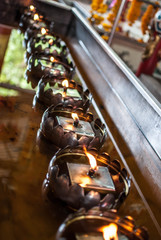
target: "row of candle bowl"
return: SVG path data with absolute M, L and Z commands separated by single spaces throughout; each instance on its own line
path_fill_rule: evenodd
M 131 217 L 120 218 L 115 211 L 127 196 L 130 188 L 130 179 L 125 168 L 122 168 L 119 160 L 111 160 L 109 154 L 99 152 L 102 146 L 106 137 L 106 130 L 105 126 L 100 119 L 94 119 L 93 114 L 88 111 L 91 101 L 91 95 L 88 89 L 84 91 L 82 85 L 73 80 L 75 69 L 69 50 L 63 40 L 54 33 L 54 22 L 47 21 L 32 4 L 22 15 L 20 20 L 19 29 L 24 35 L 24 46 L 26 50 L 25 60 L 27 64 L 27 69 L 25 75 L 27 82 L 31 84 L 32 88 L 38 87 L 33 102 L 33 108 L 37 111 L 43 112 L 42 120 L 37 135 L 37 142 L 42 153 L 49 154 L 53 156 L 50 162 L 47 174 L 42 186 L 43 200 L 52 202 L 58 199 L 59 203 L 73 211 L 77 211 L 74 215 L 70 215 L 60 227 L 57 233 L 56 239 L 69 240 L 76 239 L 80 240 L 91 239 L 119 240 L 134 239 L 139 240 L 148 239 L 147 231 L 143 228 L 136 228 L 134 221 Z

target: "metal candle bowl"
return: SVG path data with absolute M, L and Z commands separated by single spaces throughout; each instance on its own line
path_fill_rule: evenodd
M 53 31 L 53 27 L 54 23 L 50 21 L 49 21 L 41 15 L 36 12 L 36 9 L 32 10 L 34 11 L 29 11 L 31 10 L 27 8 L 23 14 L 21 16 L 19 24 L 19 28 L 20 32 L 24 34 L 24 43 L 23 43 L 25 48 L 27 48 L 27 44 L 31 37 L 32 37 L 38 33 L 42 27 L 43 27 L 49 31 L 51 32 Z M 39 18 L 38 20 L 34 20 L 34 15 L 37 14 L 38 14 Z
M 60 103 L 64 102 L 65 105 L 72 105 L 74 109 L 77 108 L 83 108 L 85 112 L 89 108 L 90 102 L 90 94 L 88 90 L 87 89 L 84 93 L 82 86 L 74 81 L 75 80 L 68 80 L 69 85 L 66 89 L 66 91 L 69 89 L 73 89 L 77 90 L 80 95 L 81 99 L 80 98 L 76 98 L 69 96 L 63 97 L 61 93 L 58 93 L 54 94 L 52 87 L 57 83 L 59 88 L 63 89 L 61 82 L 66 79 L 61 79 L 61 81 L 56 80 L 58 79 L 51 78 L 48 76 L 44 77 L 42 77 L 42 78 L 39 82 L 37 91 L 35 97 L 34 95 L 33 104 L 33 108 L 36 110 L 41 110 L 45 111 L 46 109 L 52 105 L 55 106 Z M 50 87 L 49 87 L 46 91 L 45 88 L 48 83 Z
M 56 36 L 53 35 L 53 36 L 47 34 L 47 35 L 38 36 L 38 34 L 33 35 L 35 36 L 32 35 L 29 40 L 27 46 L 26 58 L 26 62 L 27 62 L 31 54 L 43 55 L 45 56 L 51 54 L 51 56 L 56 57 L 58 56 L 63 57 L 67 57 L 69 50 L 66 45 L 64 41 L 62 41 L 60 37 Z M 49 41 L 50 39 L 51 43 Z M 39 32 L 40 34 L 40 29 Z M 58 52 L 59 50 L 59 54 Z
M 75 69 L 73 63 L 71 62 L 69 63 L 68 59 L 59 55 L 60 56 L 55 57 L 56 62 L 51 62 L 49 57 L 53 57 L 52 54 L 49 54 L 45 56 L 40 56 L 36 54 L 33 55 L 31 55 L 28 62 L 27 71 L 26 69 L 25 77 L 28 83 L 31 82 L 32 89 L 33 87 L 34 89 L 37 85 L 42 76 L 44 76 L 49 75 L 50 77 L 57 78 L 58 80 L 66 78 L 71 79 L 73 75 Z M 42 63 L 42 61 L 44 61 L 50 65 L 48 66 L 44 66 Z M 60 69 L 56 67 L 59 66 L 64 69 L 62 70 L 60 70 Z
M 34 16 L 36 12 L 34 11 L 35 12 L 31 12 L 27 9 L 21 16 L 19 24 L 19 29 L 21 33 L 25 33 L 26 29 L 31 26 L 35 24 L 35 23 L 39 23 L 43 21 L 44 20 L 43 16 L 39 15 L 39 20 L 37 21 L 34 20 Z
M 125 237 L 120 238 L 118 239 L 139 240 L 148 240 L 149 238 L 148 233 L 145 227 L 136 227 L 134 219 L 130 216 L 126 216 L 122 218 L 118 216 L 116 211 L 114 210 L 101 210 L 97 207 L 85 212 L 85 209 L 81 209 L 76 213 L 69 215 L 67 219 L 62 223 L 57 232 L 56 239 L 57 240 L 71 240 L 80 239 L 75 236 L 81 235 L 89 236 L 86 238 L 79 238 L 82 239 L 90 239 L 90 234 L 97 234 L 99 233 L 99 229 L 112 223 L 117 225 L 118 229 L 118 234 Z M 102 238 L 100 237 L 99 239 L 103 239 L 103 235 L 102 234 Z
M 27 49 L 27 46 L 30 39 L 37 36 L 37 34 L 41 33 L 41 29 L 42 27 L 48 30 L 49 31 L 48 29 L 50 28 L 50 24 L 46 25 L 48 24 L 44 21 L 42 21 L 37 23 L 35 22 L 30 26 L 28 26 L 24 34 L 23 46 Z
M 118 208 L 128 194 L 130 187 L 130 179 L 128 178 L 126 169 L 122 168 L 118 160 L 111 160 L 109 154 L 106 153 L 98 154 L 98 151 L 95 149 L 88 150 L 97 160 L 98 167 L 108 168 L 109 173 L 115 187 L 115 192 L 108 191 L 104 194 L 99 192 L 99 189 L 94 191 L 85 191 L 83 187 L 78 184 L 71 182 L 68 166 L 70 163 L 79 165 L 77 167 L 81 170 L 82 163 L 83 164 L 89 165 L 88 160 L 83 150 L 83 147 L 79 146 L 80 147 L 72 148 L 68 147 L 63 150 L 59 151 L 51 160 L 49 165 L 48 172 L 44 181 L 42 188 L 43 195 L 45 200 L 55 201 L 55 199 L 59 199 L 66 203 L 70 207 L 74 209 L 78 209 L 82 207 L 89 209 L 95 206 L 99 206 L 102 208 L 109 209 Z
M 93 114 L 89 112 L 85 113 L 83 109 L 82 108 L 74 109 L 72 105 L 65 106 L 65 104 L 58 104 L 56 107 L 52 106 L 47 109 L 43 114 L 41 124 L 37 134 L 37 142 L 39 146 L 41 152 L 44 153 L 42 152 L 48 153 L 49 147 L 49 146 L 53 146 L 52 149 L 53 149 L 53 153 L 60 148 L 63 148 L 69 145 L 69 146 L 73 147 L 81 145 L 85 145 L 86 147 L 90 148 L 94 147 L 98 149 L 103 145 L 107 132 L 106 133 L 105 125 L 98 119 L 94 120 Z M 80 137 L 78 139 L 78 134 L 73 130 L 65 131 L 65 130 L 62 125 L 57 121 L 58 117 L 63 117 L 69 119 L 72 123 L 73 121 L 70 114 L 73 112 L 77 113 L 80 120 L 85 122 L 90 125 L 91 128 L 93 132 L 93 136 L 88 135 L 88 133 L 86 137 L 86 131 L 82 133 Z
M 33 12 L 26 11 L 23 15 L 22 13 L 19 24 L 19 31 L 20 29 L 21 33 L 25 33 L 26 30 L 29 25 L 34 23 L 34 22 L 33 18 L 35 13 Z

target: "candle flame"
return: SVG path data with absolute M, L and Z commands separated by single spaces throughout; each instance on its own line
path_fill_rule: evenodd
M 30 11 L 34 11 L 35 9 L 36 8 L 32 5 L 29 6 Z
M 55 60 L 55 59 L 52 55 L 50 58 L 51 63 L 52 62 L 56 61 Z
M 103 232 L 103 239 L 106 240 L 118 240 L 118 236 L 117 234 L 118 228 L 116 224 L 112 223 L 107 226 L 101 228 L 100 231 Z
M 98 169 L 96 160 L 94 156 L 88 152 L 87 151 L 86 147 L 84 146 L 83 148 L 85 153 L 89 160 L 90 165 L 93 170 L 97 170 Z
M 78 113 L 72 113 L 71 115 L 74 121 L 80 120 L 79 119 L 79 118 L 77 114 Z
M 36 12 L 36 14 L 34 14 L 34 21 L 35 21 L 39 20 L 39 16 Z
M 53 39 L 49 39 L 49 44 L 52 45 L 53 43 Z
M 62 86 L 67 88 L 68 86 L 69 88 L 69 83 L 67 79 L 66 79 L 62 81 Z
M 41 34 L 44 35 L 45 35 L 47 31 L 46 30 L 46 29 L 42 27 L 41 30 Z

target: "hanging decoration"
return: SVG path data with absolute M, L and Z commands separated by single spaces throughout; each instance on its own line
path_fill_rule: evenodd
M 113 3 L 112 8 L 107 17 L 108 23 L 104 22 L 102 24 L 103 28 L 105 31 L 107 33 L 111 32 L 112 27 L 114 22 L 120 6 L 121 2 L 121 0 L 115 0 Z M 101 36 L 103 37 L 102 38 L 106 41 L 108 41 L 109 36 L 106 34 L 105 34 Z
M 128 21 L 130 26 L 132 26 L 134 22 L 138 19 L 141 13 L 141 10 L 142 2 L 141 2 L 137 0 L 133 0 L 131 3 L 131 5 L 126 16 L 127 21 Z
M 91 9 L 92 9 L 91 12 L 91 18 L 90 16 L 89 21 L 93 24 L 99 25 L 104 19 L 104 18 L 101 14 L 107 13 L 106 12 L 108 7 L 106 3 L 104 3 L 104 0 L 92 0 Z
M 121 0 L 116 0 L 116 1 L 113 7 L 107 17 L 107 19 L 111 24 L 111 26 L 114 22 L 119 9 L 121 2 Z
M 103 2 L 105 1 L 101 0 L 92 0 L 92 4 L 91 5 L 92 11 L 97 11 L 98 13 L 102 13 L 102 14 L 106 12 L 107 10 L 107 4 Z
M 145 34 L 148 29 L 148 27 L 150 24 L 151 19 L 153 18 L 155 14 L 158 9 L 157 7 L 156 9 L 153 5 L 149 5 L 147 8 L 147 9 L 142 17 L 141 22 L 141 29 L 143 34 Z M 157 2 L 156 3 L 157 5 Z

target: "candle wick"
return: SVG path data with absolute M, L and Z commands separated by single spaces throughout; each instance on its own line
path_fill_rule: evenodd
M 90 169 L 88 173 L 88 174 L 90 177 L 94 177 L 95 173 L 95 170 L 91 168 Z
M 79 120 L 77 119 L 75 119 L 73 125 L 76 127 L 78 127 L 79 123 Z
M 64 93 L 68 92 L 67 91 L 67 87 L 64 87 Z

